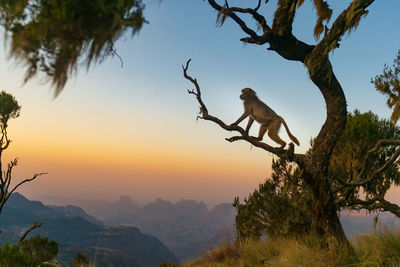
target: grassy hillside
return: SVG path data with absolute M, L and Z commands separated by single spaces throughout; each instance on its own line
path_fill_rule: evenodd
M 374 233 L 360 237 L 352 241 L 356 256 L 351 256 L 347 254 L 343 248 L 335 244 L 331 244 L 329 250 L 324 250 L 320 249 L 315 238 L 309 237 L 298 239 L 272 239 L 261 241 L 249 241 L 239 246 L 226 242 L 216 249 L 208 252 L 201 258 L 192 261 L 183 265 L 187 267 L 200 267 L 236 266 L 240 267 L 255 266 L 274 266 L 278 267 L 301 266 L 308 266 L 306 267 L 319 266 L 400 266 L 400 233 L 384 233 L 378 234 Z

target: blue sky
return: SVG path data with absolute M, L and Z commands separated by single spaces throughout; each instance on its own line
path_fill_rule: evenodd
M 7 60 L 3 49 L 0 69 L 2 73 L 1 88 L 14 94 L 23 106 L 21 117 L 10 124 L 10 134 L 14 142 L 8 155 L 21 157 L 19 173 L 24 176 L 37 171 L 50 171 L 49 175 L 24 188 L 22 192 L 34 198 L 61 197 L 100 199 L 116 199 L 120 194 L 131 195 L 136 202 L 143 203 L 159 197 L 174 201 L 181 198 L 202 200 L 209 204 L 220 202 L 231 202 L 236 195 L 245 196 L 270 174 L 271 155 L 242 142 L 231 144 L 223 140 L 230 135 L 209 122 L 195 120 L 199 108 L 193 96 L 187 94 L 186 90 L 193 87 L 182 75 L 181 65 L 192 57 L 189 73 L 198 79 L 209 111 L 230 123 L 237 119 L 243 110 L 239 96 L 241 88 L 252 87 L 262 99 L 286 120 L 293 134 L 297 136 L 301 144 L 297 151 L 303 152 L 307 149 L 310 138 L 316 136 L 325 118 L 325 104 L 320 93 L 310 80 L 306 70 L 301 63 L 287 61 L 264 46 L 244 45 L 238 40 L 245 36 L 238 26 L 229 20 L 221 27 L 215 27 L 216 13 L 204 0 L 147 0 L 145 14 L 149 22 L 134 39 L 128 33 L 114 45 L 125 63 L 122 69 L 118 57 L 110 58 L 92 68 L 86 73 L 83 65 L 77 76 L 71 79 L 62 93 L 53 101 L 51 86 L 40 77 L 22 87 L 23 69 Z M 385 118 L 390 116 L 384 97 L 377 93 L 369 80 L 381 72 L 385 63 L 391 63 L 400 47 L 400 0 L 375 1 L 369 8 L 370 12 L 355 31 L 343 37 L 341 45 L 330 56 L 335 73 L 345 92 L 350 110 L 372 111 Z M 314 44 L 313 29 L 316 18 L 310 1 L 306 1 L 297 14 L 293 29 L 298 39 Z M 328 1 L 334 9 L 333 21 L 348 1 Z M 270 24 L 276 1 L 271 1 L 262 10 Z M 259 128 L 253 125 L 253 135 Z M 283 139 L 288 140 L 285 133 L 281 132 Z M 257 1 L 246 1 L 255 5 Z M 232 5 L 241 1 L 234 0 Z M 256 25 L 249 20 L 249 25 Z

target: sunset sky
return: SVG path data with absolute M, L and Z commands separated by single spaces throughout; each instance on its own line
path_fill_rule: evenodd
M 48 170 L 49 174 L 23 187 L 20 192 L 33 199 L 117 200 L 120 195 L 130 195 L 136 204 L 143 204 L 158 198 L 174 201 L 181 199 L 201 200 L 210 205 L 222 202 L 231 202 L 235 196 L 246 196 L 270 175 L 271 155 L 244 142 L 229 143 L 223 139 L 231 135 L 210 122 L 195 119 L 200 108 L 194 97 L 186 92 L 194 87 L 183 78 L 181 66 L 187 59 L 192 58 L 189 74 L 197 78 L 210 113 L 230 124 L 242 114 L 242 104 L 239 98 L 240 90 L 245 87 L 252 87 L 262 99 L 284 118 L 292 132 L 302 144 L 295 150 L 302 153 L 308 149 L 310 138 L 316 136 L 325 119 L 325 104 L 319 91 L 311 82 L 304 66 L 297 62 L 289 62 L 262 46 L 244 45 L 238 40 L 245 36 L 236 24 L 229 20 L 220 29 L 215 26 L 216 12 L 204 1 L 160 0 L 147 0 L 145 16 L 150 23 L 144 26 L 139 35 L 131 39 L 128 33 L 114 45 L 123 60 L 123 69 L 118 58 L 110 58 L 86 72 L 83 65 L 77 76 L 68 82 L 63 92 L 54 100 L 51 87 L 42 76 L 23 85 L 24 68 L 7 58 L 7 45 L 0 52 L 0 88 L 14 95 L 22 106 L 21 117 L 9 122 L 9 135 L 13 142 L 6 154 L 6 159 L 18 157 L 21 163 L 15 173 L 15 181 Z M 340 47 L 330 55 L 334 70 L 346 94 L 349 112 L 357 108 L 363 112 L 371 110 L 384 119 L 390 116 L 384 97 L 377 93 L 369 80 L 381 72 L 385 63 L 391 64 L 400 46 L 400 0 L 375 1 L 369 8 L 370 12 L 355 31 L 344 37 Z M 315 43 L 312 30 L 317 17 L 309 0 L 298 11 L 294 25 L 294 35 L 308 43 Z M 345 8 L 346 1 L 329 1 L 335 12 L 333 18 Z M 277 1 L 270 1 L 264 10 L 270 24 Z M 400 190 L 393 190 L 389 199 L 400 203 Z M 282 139 L 289 140 L 285 132 L 281 131 Z M 252 134 L 256 134 L 258 127 L 254 123 Z M 266 142 L 273 144 L 267 137 Z

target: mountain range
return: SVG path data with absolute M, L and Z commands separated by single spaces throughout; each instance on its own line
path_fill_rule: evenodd
M 78 207 L 72 206 L 58 207 L 60 206 L 47 206 L 38 201 L 30 201 L 20 194 L 14 193 L 8 201 L 0 217 L 0 228 L 2 231 L 0 235 L 0 241 L 3 245 L 5 242 L 16 243 L 24 231 L 28 228 L 36 221 L 45 223 L 40 228 L 36 229 L 29 234 L 31 236 L 39 234 L 43 236 L 47 236 L 59 244 L 59 252 L 57 258 L 59 262 L 67 264 L 71 262 L 78 251 L 85 253 L 91 258 L 96 260 L 97 266 L 141 266 L 157 266 L 163 262 L 177 263 L 178 259 L 173 254 L 160 240 L 153 236 L 142 233 L 137 227 L 121 226 L 106 226 L 100 221 L 92 216 L 88 215 L 84 210 Z
M 121 196 L 119 200 L 113 203 L 111 202 L 104 203 L 88 202 L 80 204 L 87 212 L 107 225 L 128 225 L 137 227 L 142 231 L 157 237 L 182 261 L 201 256 L 206 251 L 216 246 L 223 241 L 234 237 L 234 227 L 236 212 L 232 205 L 228 203 L 217 205 L 209 210 L 203 202 L 196 202 L 192 200 L 181 200 L 175 203 L 166 200 L 158 199 L 142 207 L 136 206 L 128 196 Z M 378 216 L 378 223 L 376 229 L 382 231 L 387 230 L 396 231 L 400 230 L 400 221 L 397 217 L 390 213 L 384 212 L 370 214 L 364 211 L 342 211 L 340 214 L 340 219 L 346 234 L 350 238 L 355 237 L 361 234 L 370 232 L 375 230 L 374 221 L 374 217 Z
M 119 200 L 113 203 L 102 203 L 88 202 L 79 204 L 88 212 L 106 225 L 122 225 L 138 227 L 142 231 L 158 238 L 181 260 L 187 260 L 201 255 L 206 251 L 216 246 L 223 240 L 233 236 L 233 228 L 236 212 L 232 205 L 227 203 L 217 205 L 209 210 L 204 202 L 197 202 L 193 200 L 181 200 L 174 203 L 165 200 L 159 199 L 149 203 L 143 207 L 139 207 L 133 204 L 131 199 L 127 196 L 121 196 Z
M 206 251 L 216 246 L 224 240 L 234 238 L 234 224 L 236 212 L 232 205 L 227 203 L 217 205 L 209 210 L 203 202 L 183 199 L 175 203 L 160 199 L 155 200 L 142 207 L 136 206 L 128 196 L 121 196 L 117 202 L 85 202 L 78 204 L 82 207 L 70 205 L 64 206 L 47 206 L 38 201 L 31 201 L 19 194 L 15 194 L 10 199 L 3 213 L 0 217 L 0 229 L 4 230 L 0 236 L 1 243 L 7 240 L 15 242 L 20 236 L 24 229 L 28 228 L 35 221 L 44 221 L 45 225 L 34 231 L 57 241 L 60 245 L 59 259 L 64 262 L 70 262 L 77 251 L 83 252 L 106 266 L 111 263 L 115 266 L 153 266 L 165 261 L 174 263 L 201 256 Z M 342 211 L 339 216 L 347 236 L 351 238 L 376 229 L 381 231 L 388 230 L 395 231 L 400 229 L 400 220 L 392 214 L 383 212 L 371 214 L 365 212 Z M 375 215 L 379 218 L 376 227 L 374 223 Z

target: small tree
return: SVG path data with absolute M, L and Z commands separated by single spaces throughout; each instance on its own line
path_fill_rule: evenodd
M 398 50 L 397 57 L 394 59 L 392 68 L 385 64 L 384 69 L 382 74 L 378 75 L 373 79 L 371 81 L 374 85 L 377 90 L 381 93 L 387 97 L 387 104 L 389 108 L 393 109 L 391 119 L 393 123 L 397 122 L 400 117 L 400 50 Z
M 390 121 L 385 119 L 379 119 L 379 117 L 371 112 L 361 113 L 357 110 L 348 115 L 346 127 L 333 152 L 329 170 L 329 177 L 336 200 L 335 202 L 338 208 L 363 209 L 371 211 L 388 211 L 400 218 L 400 207 L 384 199 L 387 192 L 392 185 L 399 185 L 400 181 L 400 172 L 399 174 L 400 163 L 397 159 L 400 153 L 395 144 L 400 138 L 400 128 L 395 125 Z M 379 149 L 385 142 L 387 145 Z M 360 183 L 362 177 L 366 177 Z M 390 145 L 393 141 L 395 145 Z
M 336 210 L 348 209 L 367 210 L 371 212 L 380 211 L 388 211 L 400 218 L 400 207 L 384 199 L 386 193 L 392 184 L 398 185 L 400 181 L 399 164 L 398 160 L 379 173 L 375 171 L 397 153 L 395 147 L 390 146 L 370 154 L 365 164 L 364 155 L 371 151 L 371 145 L 382 139 L 400 139 L 400 128 L 392 124 L 389 120 L 381 119 L 371 112 L 361 113 L 356 109 L 353 113 L 348 114 L 346 127 L 333 153 L 329 173 L 329 180 L 334 193 Z M 245 199 L 243 204 L 236 198 L 234 204 L 237 210 L 236 226 L 239 239 L 258 238 L 262 235 L 273 236 L 283 236 L 304 234 L 310 232 L 311 220 L 311 193 L 307 184 L 303 183 L 298 168 L 281 159 L 272 163 L 273 172 L 271 179 L 267 179 L 262 185 Z M 358 186 L 346 186 L 358 180 L 359 174 L 363 168 L 366 175 L 375 178 Z
M 258 189 L 244 199 L 244 204 L 240 203 L 238 196 L 232 205 L 237 209 L 236 226 L 237 237 L 239 241 L 251 238 L 259 239 L 261 236 L 266 235 L 270 237 L 300 235 L 309 233 L 311 228 L 311 219 L 310 215 L 311 199 L 310 189 L 301 181 L 299 170 L 293 163 L 288 163 L 285 159 L 280 159 L 276 161 L 273 159 L 271 179 L 267 179 L 264 183 L 260 184 Z
M 14 245 L 9 245 L 7 242 L 0 250 L 0 266 L 17 266 L 21 267 L 42 266 L 60 266 L 55 264 L 55 259 L 57 255 L 58 251 L 58 244 L 54 240 L 50 240 L 46 237 L 42 237 L 39 235 L 22 241 Z
M 8 137 L 7 130 L 9 119 L 17 118 L 20 114 L 21 107 L 16 100 L 12 95 L 2 91 L 0 94 L 0 127 L 1 131 L 0 146 L 0 215 L 5 204 L 13 192 L 23 184 L 32 181 L 41 175 L 45 174 L 47 173 L 36 173 L 30 178 L 25 179 L 20 182 L 12 187 L 11 185 L 13 168 L 18 165 L 18 160 L 17 158 L 13 160 L 7 165 L 7 169 L 3 172 L 2 163 L 2 159 L 3 153 L 10 145 L 11 141 Z
M 244 140 L 277 156 L 296 163 L 300 169 L 301 178 L 309 187 L 312 195 L 311 216 L 311 232 L 317 236 L 325 243 L 332 237 L 346 246 L 351 247 L 345 235 L 337 213 L 337 208 L 335 204 L 335 196 L 329 176 L 329 168 L 333 152 L 346 126 L 347 112 L 347 104 L 345 95 L 339 81 L 335 75 L 329 57 L 330 53 L 339 47 L 343 36 L 356 29 L 360 22 L 368 13 L 368 8 L 375 0 L 353 0 L 348 2 L 347 8 L 338 13 L 337 17 L 330 23 L 333 12 L 326 0 L 312 0 L 317 16 L 317 21 L 314 28 L 315 44 L 310 44 L 298 39 L 293 32 L 293 26 L 297 10 L 306 1 L 302 0 L 279 0 L 271 17 L 266 17 L 262 12 L 261 5 L 269 5 L 269 1 L 258 0 L 256 7 L 249 7 L 242 3 L 237 6 L 230 5 L 229 1 L 208 0 L 208 4 L 217 12 L 217 24 L 222 25 L 228 18 L 239 26 L 245 36 L 239 40 L 245 43 L 261 46 L 269 45 L 268 50 L 275 52 L 284 59 L 299 62 L 307 69 L 309 77 L 323 96 L 326 107 L 326 119 L 314 140 L 314 143 L 309 155 L 294 153 L 294 145 L 289 146 L 288 150 L 276 148 L 247 135 L 243 128 L 225 123 L 220 118 L 210 115 L 201 97 L 200 87 L 196 79 L 190 77 L 187 73 L 189 62 L 183 67 L 185 78 L 194 84 L 196 89 L 189 92 L 195 95 L 201 107 L 201 113 L 200 118 L 214 122 L 227 131 L 239 132 L 239 135 L 226 139 L 230 142 Z M 369 175 L 361 169 L 356 181 L 343 185 L 347 187 L 359 187 L 372 181 L 397 159 L 400 149 L 394 156 Z M 400 146 L 400 140 L 379 140 L 373 150 L 368 151 L 367 158 L 373 153 L 389 146 Z M 257 24 L 253 28 L 249 22 L 249 19 Z

